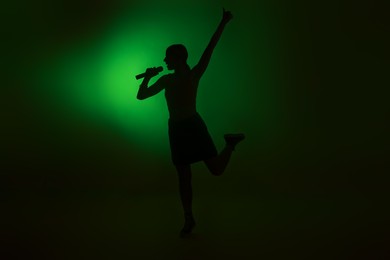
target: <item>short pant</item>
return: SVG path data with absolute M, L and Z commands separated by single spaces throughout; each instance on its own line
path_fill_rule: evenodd
M 214 143 L 208 131 L 206 124 L 198 113 L 188 118 L 180 120 L 175 120 L 169 119 L 168 124 L 168 129 L 172 160 L 175 165 L 189 164 L 216 157 L 218 153 Z

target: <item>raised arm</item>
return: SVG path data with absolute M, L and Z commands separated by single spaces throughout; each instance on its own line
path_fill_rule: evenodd
M 226 24 L 230 21 L 233 17 L 230 11 L 225 11 L 227 10 L 223 9 L 223 14 L 222 19 L 218 26 L 209 43 L 201 57 L 198 63 L 193 69 L 193 71 L 198 78 L 201 78 L 207 67 L 211 58 L 213 51 L 221 36 Z
M 153 76 L 157 75 L 158 73 L 155 68 L 150 68 L 146 70 L 146 75 L 143 80 L 140 86 L 139 90 L 137 94 L 137 99 L 142 100 L 148 98 L 157 94 L 166 87 L 166 84 L 168 76 L 164 75 L 157 80 L 154 84 L 149 87 L 148 88 L 148 84 L 150 80 Z

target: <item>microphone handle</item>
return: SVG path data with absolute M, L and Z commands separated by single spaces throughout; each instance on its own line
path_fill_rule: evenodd
M 146 75 L 146 73 L 144 73 L 136 75 L 136 79 L 138 80 L 145 77 Z
M 145 77 L 146 76 L 146 72 L 139 74 L 135 76 L 137 80 Z M 162 71 L 163 71 L 163 67 L 161 66 L 160 66 L 156 68 L 156 70 L 158 73 Z

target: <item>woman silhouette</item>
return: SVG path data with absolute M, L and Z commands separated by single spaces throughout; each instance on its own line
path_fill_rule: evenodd
M 188 54 L 186 48 L 180 44 L 176 44 L 168 47 L 164 61 L 167 65 L 168 70 L 174 70 L 174 73 L 161 76 L 152 86 L 148 87 L 149 80 L 158 74 L 157 68 L 147 68 L 144 79 L 140 86 L 137 96 L 138 100 L 142 100 L 151 97 L 165 89 L 165 96 L 169 112 L 168 129 L 172 160 L 177 170 L 179 179 L 179 188 L 181 200 L 184 211 L 184 217 L 185 221 L 184 226 L 180 233 L 183 236 L 190 233 L 195 225 L 195 221 L 192 212 L 191 164 L 200 161 L 204 161 L 207 167 L 212 174 L 219 177 L 224 171 L 237 144 L 245 138 L 243 134 L 224 134 L 226 145 L 218 155 L 216 148 L 205 124 L 203 120 L 196 110 L 196 99 L 199 82 L 208 65 L 214 49 L 223 31 L 225 26 L 233 17 L 231 12 L 223 10 L 222 19 L 200 59 L 197 65 L 191 69 L 187 63 Z

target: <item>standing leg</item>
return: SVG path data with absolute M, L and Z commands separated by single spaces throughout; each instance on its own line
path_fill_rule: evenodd
M 192 208 L 192 198 L 191 169 L 190 164 L 186 165 L 175 165 L 178 173 L 179 183 L 179 189 L 182 206 L 184 211 L 185 223 L 183 228 L 180 233 L 181 236 L 191 233 L 192 230 L 195 226 L 195 222 L 193 217 Z

